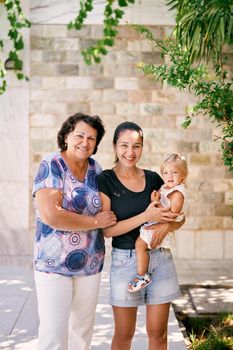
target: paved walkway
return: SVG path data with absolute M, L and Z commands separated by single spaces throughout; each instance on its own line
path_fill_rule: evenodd
M 18 258 L 0 257 L 0 349 L 36 350 L 37 340 L 38 318 L 36 308 L 36 297 L 33 280 L 33 273 L 31 265 L 31 257 Z M 206 284 L 233 287 L 233 260 L 228 262 L 210 261 L 205 261 L 177 260 L 176 262 L 180 283 L 184 284 L 202 286 Z M 113 331 L 113 319 L 111 309 L 108 303 L 108 278 L 109 258 L 107 258 L 104 270 L 102 275 L 101 290 L 97 309 L 95 330 L 92 345 L 92 350 L 109 350 Z M 169 350 L 184 350 L 186 348 L 182 334 L 180 330 L 172 308 L 171 309 L 169 323 Z M 132 350 L 143 350 L 147 348 L 146 342 L 145 319 L 145 309 L 141 306 L 138 315 L 137 331 L 135 335 Z M 233 293 L 233 289 L 228 289 L 228 301 L 232 299 Z

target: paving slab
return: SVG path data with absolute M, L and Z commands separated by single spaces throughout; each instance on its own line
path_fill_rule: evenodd
M 30 259 L 19 260 L 16 266 L 12 266 L 12 260 L 4 259 L 5 266 L 1 265 L 0 272 L 0 349 L 9 350 L 17 349 L 18 350 L 36 350 L 37 342 L 37 336 L 39 320 L 38 321 L 36 294 L 33 279 L 33 272 Z M 110 259 L 108 256 L 102 275 L 100 294 L 96 314 L 96 318 L 94 334 L 91 349 L 94 350 L 109 350 L 114 327 L 112 309 L 109 303 L 109 267 Z M 186 348 L 182 334 L 172 308 L 171 307 L 169 319 L 169 350 L 185 350 Z M 131 350 L 143 350 L 147 348 L 147 340 L 145 322 L 145 307 L 140 307 L 138 311 L 137 326 Z M 23 261 L 22 266 L 19 264 Z
M 224 312 L 233 312 L 233 289 L 223 288 L 216 288 L 218 289 L 213 288 L 209 289 L 205 288 L 190 288 L 190 292 L 194 306 L 197 312 L 203 314 L 217 313 Z

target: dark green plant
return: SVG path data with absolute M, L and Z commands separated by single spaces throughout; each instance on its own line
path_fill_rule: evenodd
M 214 350 L 212 349 L 221 350 L 231 350 L 233 347 L 233 328 L 232 324 L 233 320 L 233 316 L 230 312 L 229 314 L 221 314 L 217 316 L 211 320 L 211 322 L 209 318 L 190 318 L 190 326 L 191 332 L 188 331 L 192 346 L 192 350 Z
M 117 27 L 120 21 L 124 14 L 123 7 L 127 7 L 130 3 L 134 4 L 135 0 L 107 0 L 104 12 L 104 18 L 103 25 L 104 23 L 103 34 L 103 38 L 96 41 L 96 44 L 82 51 L 82 54 L 87 65 L 101 62 L 101 56 L 108 54 L 108 47 L 112 47 L 115 42 L 115 38 L 118 33 Z M 68 24 L 68 29 L 75 29 L 80 30 L 88 13 L 93 9 L 93 0 L 80 0 L 80 10 L 76 18 Z
M 20 0 L 5 0 L 4 3 L 5 9 L 6 7 L 7 16 L 10 26 L 8 33 L 8 37 L 12 40 L 13 47 L 8 54 L 8 59 L 11 61 L 12 67 L 14 70 L 18 79 L 21 80 L 23 79 L 28 80 L 28 78 L 24 75 L 23 70 L 23 63 L 19 56 L 19 52 L 24 48 L 24 44 L 22 35 L 20 31 L 22 28 L 26 27 L 26 28 L 30 27 L 30 22 L 26 19 L 24 15 L 20 4 Z M 0 59 L 0 95 L 4 93 L 6 89 L 7 85 L 5 77 L 6 77 L 6 71 L 4 68 L 4 64 Z M 3 42 L 4 41 L 0 40 L 0 50 L 3 50 Z
M 185 47 L 173 38 L 169 38 L 162 40 L 158 40 L 154 37 L 152 32 L 148 28 L 137 25 L 132 26 L 160 48 L 162 56 L 168 58 L 169 63 L 161 65 L 156 65 L 143 63 L 139 63 L 137 68 L 145 74 L 163 82 L 167 82 L 168 84 L 181 90 L 187 89 L 191 93 L 198 97 L 198 101 L 190 110 L 182 126 L 186 128 L 190 125 L 192 118 L 198 115 L 208 116 L 214 122 L 222 129 L 221 144 L 223 162 L 232 172 L 233 168 L 233 90 L 232 92 L 233 79 L 227 79 L 227 72 L 223 71 L 222 67 L 217 64 L 214 65 L 215 74 L 213 79 L 213 71 L 208 72 L 208 68 L 205 64 L 193 65 L 191 58 L 191 52 Z
M 177 41 L 190 52 L 190 61 L 195 61 L 206 60 L 207 62 L 211 61 L 213 57 L 218 61 L 221 61 L 223 44 L 233 44 L 233 5 L 232 0 L 182 0 L 168 0 L 167 3 L 171 10 L 176 10 L 176 24 L 175 29 Z

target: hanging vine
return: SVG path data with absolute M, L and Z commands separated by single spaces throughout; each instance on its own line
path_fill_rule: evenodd
M 103 38 L 96 41 L 96 44 L 87 48 L 88 49 L 81 51 L 85 62 L 89 65 L 93 63 L 97 63 L 101 62 L 101 56 L 108 54 L 108 47 L 112 47 L 115 42 L 115 38 L 118 33 L 117 27 L 119 24 L 121 18 L 123 18 L 124 12 L 121 8 L 126 7 L 130 4 L 134 4 L 136 0 L 107 0 L 106 5 L 104 11 L 104 18 L 103 22 L 104 26 L 103 31 Z M 86 19 L 88 12 L 92 11 L 93 7 L 93 0 L 80 0 L 80 9 L 78 14 L 76 18 L 68 24 L 68 29 L 75 29 L 80 30 L 82 27 L 85 19 Z
M 7 14 L 7 18 L 9 22 L 10 28 L 8 32 L 8 36 L 12 43 L 13 48 L 9 51 L 7 59 L 11 61 L 12 68 L 15 72 L 18 79 L 21 80 L 23 79 L 28 80 L 28 78 L 23 72 L 23 63 L 19 56 L 19 52 L 24 48 L 23 35 L 22 37 L 21 29 L 25 27 L 26 28 L 30 27 L 30 23 L 25 17 L 21 7 L 20 0 L 5 0 L 3 6 L 4 4 Z M 6 71 L 4 66 L 4 62 L 0 59 L 0 95 L 4 93 L 7 87 L 6 76 Z M 0 40 L 0 50 L 3 51 L 4 45 L 3 40 Z

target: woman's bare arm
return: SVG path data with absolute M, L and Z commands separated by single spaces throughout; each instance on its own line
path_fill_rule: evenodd
M 112 237 L 121 235 L 126 233 L 137 227 L 141 226 L 143 224 L 148 221 L 167 221 L 169 222 L 175 219 L 177 215 L 165 208 L 156 208 L 154 204 L 155 203 L 151 203 L 145 211 L 133 217 L 123 220 L 119 221 L 114 225 L 110 227 L 104 229 L 103 232 L 105 237 Z M 101 192 L 102 208 L 104 210 L 111 210 L 111 201 L 108 196 Z
M 75 213 L 62 208 L 62 195 L 61 190 L 44 188 L 37 191 L 35 197 L 36 202 L 39 212 L 41 218 L 43 222 L 53 228 L 61 230 L 89 230 L 99 228 L 103 228 L 116 224 L 116 219 L 115 214 L 109 210 L 103 211 L 99 213 L 94 216 L 89 216 Z

